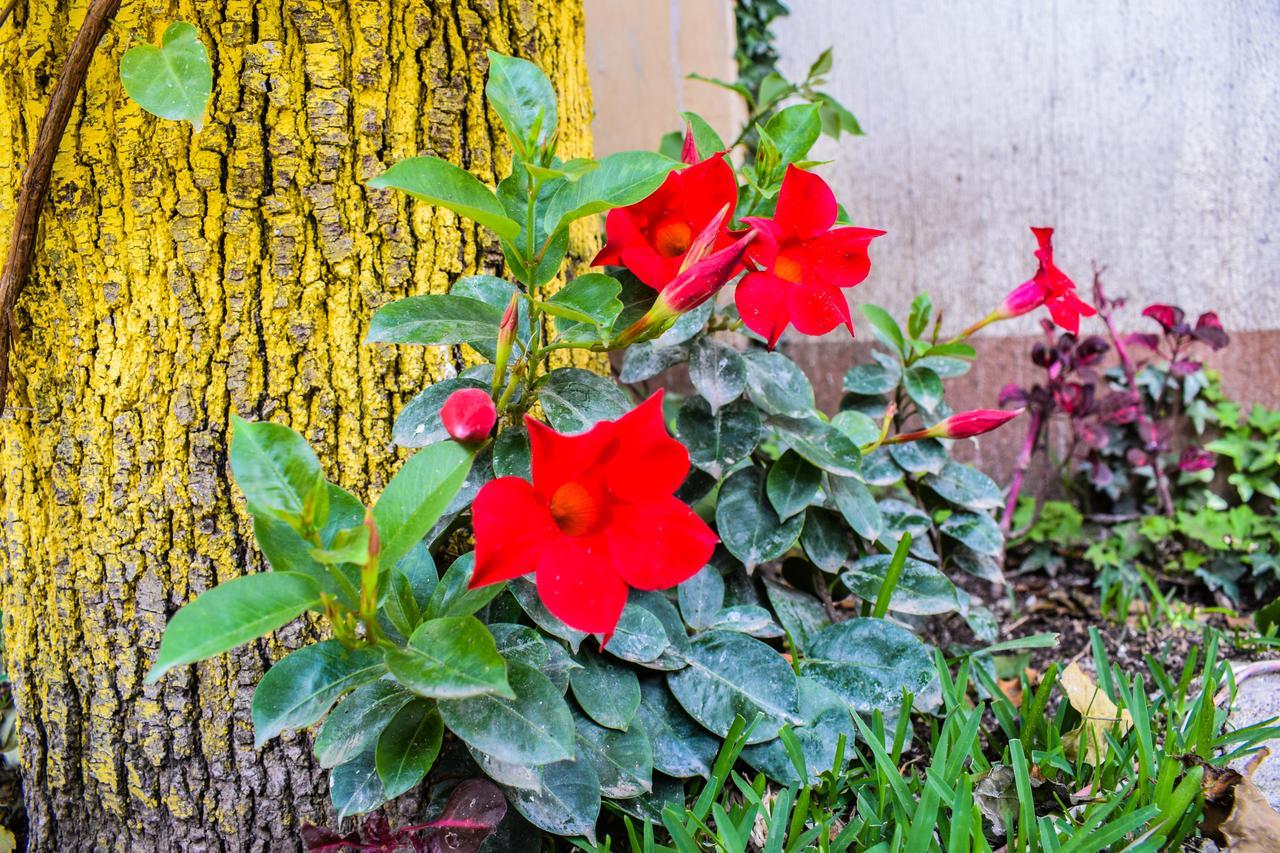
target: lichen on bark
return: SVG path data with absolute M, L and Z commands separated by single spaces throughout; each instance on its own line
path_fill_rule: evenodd
M 254 684 L 272 659 L 309 629 L 295 626 L 277 640 L 175 672 L 153 687 L 141 684 L 168 614 L 200 591 L 260 565 L 241 500 L 230 485 L 226 454 L 229 415 L 272 419 L 298 429 L 318 450 L 332 478 L 367 500 L 374 497 L 402 457 L 389 439 L 393 414 L 425 384 L 456 371 L 465 354 L 362 344 L 375 307 L 408 294 L 442 291 L 462 273 L 501 269 L 496 242 L 453 215 L 362 184 L 394 161 L 423 152 L 448 157 L 491 184 L 508 163 L 496 117 L 482 102 L 486 48 L 526 56 L 546 69 L 561 96 L 561 148 L 567 157 L 589 153 L 590 103 L 584 66 L 581 3 L 556 0 L 214 0 L 145 3 L 126 0 L 97 54 L 56 163 L 33 274 L 19 303 L 9 412 L 0 424 L 2 598 L 6 662 L 22 717 L 22 752 L 33 849 L 284 849 L 295 844 L 301 820 L 327 820 L 327 785 L 309 760 L 310 736 L 296 733 L 255 751 L 247 710 Z M 18 6 L 0 55 L 0 234 L 8 232 L 20 174 L 63 57 L 85 11 L 85 0 L 31 0 Z M 116 71 L 120 54 L 180 18 L 197 25 L 214 61 L 216 90 L 204 131 L 151 118 L 124 97 Z M 596 236 L 586 226 L 574 232 L 573 256 L 588 257 Z

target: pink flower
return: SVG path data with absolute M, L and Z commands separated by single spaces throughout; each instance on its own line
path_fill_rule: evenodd
M 1080 317 L 1096 315 L 1096 310 L 1078 297 L 1076 286 L 1054 263 L 1052 241 L 1053 228 L 1044 227 L 1032 229 L 1040 248 L 1034 253 L 1039 261 L 1039 267 L 1034 277 L 1023 283 L 1010 292 L 995 313 L 997 319 L 1007 319 L 1027 313 L 1043 305 L 1047 307 L 1054 322 L 1062 328 L 1074 334 L 1078 333 Z

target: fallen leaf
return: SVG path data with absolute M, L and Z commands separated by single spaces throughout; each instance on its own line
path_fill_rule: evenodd
M 1227 818 L 1220 826 L 1220 831 L 1227 843 L 1225 850 L 1235 853 L 1272 853 L 1280 849 L 1280 814 L 1271 808 L 1264 794 L 1247 778 L 1243 778 L 1235 787 L 1233 808 Z
M 1073 761 L 1083 752 L 1086 762 L 1096 766 L 1100 764 L 1107 754 L 1108 746 L 1106 735 L 1114 726 L 1119 726 L 1122 733 L 1127 731 L 1132 725 L 1132 718 L 1127 710 L 1121 711 L 1114 703 L 1076 663 L 1072 663 L 1059 675 L 1059 684 L 1066 693 L 1069 702 L 1082 717 L 1081 725 L 1074 730 L 1063 734 L 1062 739 L 1065 755 Z
M 975 778 L 972 797 L 982 813 L 990 822 L 993 834 L 1004 837 L 1007 825 L 1019 808 L 1013 767 L 996 763 L 988 770 Z

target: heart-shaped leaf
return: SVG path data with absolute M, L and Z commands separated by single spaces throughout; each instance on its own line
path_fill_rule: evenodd
M 138 45 L 125 52 L 120 61 L 121 81 L 128 96 L 146 111 L 161 118 L 189 121 L 197 132 L 202 128 L 205 111 L 212 94 L 212 70 L 208 54 L 196 28 L 188 23 L 179 21 L 170 24 L 163 34 L 160 46 Z

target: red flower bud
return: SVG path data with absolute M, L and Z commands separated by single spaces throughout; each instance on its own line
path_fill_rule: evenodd
M 509 348 L 515 337 L 517 328 L 519 294 L 514 292 L 511 299 L 505 310 L 500 322 L 497 341 L 499 348 L 505 344 Z
M 441 410 L 441 419 L 450 437 L 463 444 L 475 444 L 484 441 L 492 431 L 497 421 L 497 411 L 491 396 L 480 388 L 464 388 L 452 393 L 446 401 Z
M 955 414 L 937 424 L 931 429 L 937 437 L 953 439 L 968 438 L 989 432 L 1001 426 L 1021 414 L 1024 410 L 1020 408 L 1012 411 L 996 410 L 974 410 Z
M 691 124 L 686 121 L 686 125 L 681 154 L 681 161 L 688 165 L 696 165 L 699 161 L 699 155 Z
M 371 559 L 377 558 L 381 550 L 379 531 L 372 510 L 367 509 L 363 524 L 369 530 L 368 553 Z

